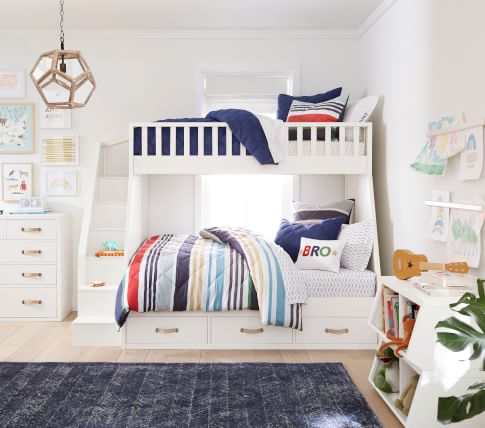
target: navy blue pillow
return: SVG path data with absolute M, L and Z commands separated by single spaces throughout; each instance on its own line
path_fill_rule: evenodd
M 342 87 L 338 87 L 327 92 L 310 96 L 298 96 L 296 97 L 285 94 L 281 94 L 278 96 L 278 100 L 277 119 L 281 120 L 286 121 L 292 102 L 295 100 L 304 102 L 317 103 L 328 101 L 340 96 L 342 91 Z
M 348 218 L 345 216 L 341 216 L 325 220 L 318 223 L 310 224 L 294 223 L 284 219 L 282 220 L 274 242 L 283 248 L 290 256 L 294 262 L 296 262 L 300 248 L 301 237 L 320 240 L 336 240 L 340 231 L 342 224 L 348 223 Z

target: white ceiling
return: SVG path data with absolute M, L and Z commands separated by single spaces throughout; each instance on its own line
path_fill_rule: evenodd
M 65 21 L 66 29 L 357 29 L 383 0 L 65 0 Z M 0 30 L 23 29 L 56 29 L 59 21 L 59 0 L 0 0 Z

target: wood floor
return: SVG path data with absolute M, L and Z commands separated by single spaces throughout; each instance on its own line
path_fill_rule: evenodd
M 342 362 L 354 381 L 385 428 L 402 427 L 398 421 L 369 384 L 367 379 L 374 351 L 251 351 L 161 350 L 123 350 L 117 347 L 76 347 L 71 345 L 71 322 L 77 315 L 73 313 L 62 322 L 0 322 L 0 361 L 21 362 L 242 362 L 277 362 L 298 363 L 321 362 Z

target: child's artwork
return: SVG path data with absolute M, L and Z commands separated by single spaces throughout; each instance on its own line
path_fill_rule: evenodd
M 77 174 L 75 169 L 71 168 L 63 168 L 61 169 L 53 168 L 44 170 L 44 191 L 45 195 L 54 196 L 71 196 L 77 194 Z
M 442 242 L 446 242 L 448 237 L 449 223 L 450 209 L 443 207 L 432 207 L 431 216 L 428 230 L 428 234 L 429 238 Z M 435 202 L 450 202 L 450 192 L 446 191 L 432 191 L 432 200 Z
M 410 166 L 417 171 L 430 175 L 442 176 L 445 172 L 448 158 L 460 152 L 464 147 L 464 140 L 460 133 L 456 133 L 445 134 L 428 137 L 427 141 L 425 145 L 418 155 L 416 161 Z M 462 123 L 462 115 L 446 116 L 429 123 L 428 128 L 429 132 L 444 131 L 449 127 L 458 125 Z
M 34 152 L 34 104 L 0 104 L 0 154 L 22 154 Z
M 465 148 L 461 153 L 459 178 L 462 180 L 476 180 L 480 178 L 483 166 L 483 125 L 466 131 L 465 134 Z
M 468 262 L 469 266 L 473 268 L 478 268 L 481 254 L 481 229 L 483 222 L 483 213 L 466 210 L 452 209 L 450 221 L 450 231 L 448 236 L 446 252 L 448 262 Z
M 2 177 L 3 199 L 5 201 L 17 201 L 22 197 L 32 196 L 32 164 L 24 163 L 6 163 L 2 165 Z

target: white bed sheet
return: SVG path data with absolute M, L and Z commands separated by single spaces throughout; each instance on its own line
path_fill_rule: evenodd
M 374 297 L 376 292 L 376 277 L 375 273 L 369 270 L 361 271 L 355 271 L 341 267 L 340 273 L 335 273 L 326 271 L 314 270 L 300 270 L 302 277 L 306 284 L 309 298 L 346 297 Z

